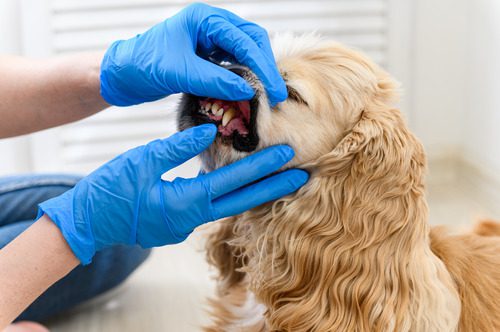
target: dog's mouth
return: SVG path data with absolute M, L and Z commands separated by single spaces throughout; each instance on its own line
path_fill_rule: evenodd
M 188 94 L 183 97 L 184 99 L 181 105 L 181 127 L 187 123 L 191 125 L 199 125 L 207 123 L 212 123 L 216 125 L 218 129 L 217 137 L 222 144 L 232 144 L 233 148 L 239 151 L 246 152 L 251 152 L 255 150 L 258 144 L 259 140 L 257 132 L 256 123 L 258 112 L 258 98 L 259 92 L 251 100 L 239 101 L 231 101 L 223 100 L 207 97 L 200 97 Z M 250 82 L 253 74 L 245 67 L 238 65 L 232 65 L 225 68 L 232 71 Z
M 250 152 L 254 150 L 258 142 L 258 138 L 255 126 L 255 122 L 257 113 L 257 109 L 254 101 L 228 101 L 211 98 L 198 98 L 198 106 L 199 104 L 198 114 L 202 121 L 215 124 L 218 129 L 218 134 L 222 141 L 227 143 L 232 142 L 234 148 L 240 151 Z

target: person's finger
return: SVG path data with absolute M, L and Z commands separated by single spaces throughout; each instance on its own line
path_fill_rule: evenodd
M 255 24 L 248 22 L 238 26 L 241 30 L 249 35 L 263 51 L 265 55 L 269 57 L 273 63 L 276 63 L 267 31 L 261 27 Z M 274 107 L 278 102 L 282 102 L 288 98 L 288 90 L 285 83 L 283 79 L 282 79 L 282 83 L 279 84 L 280 88 L 279 98 L 278 96 L 276 100 L 270 100 L 271 106 Z M 282 78 L 281 75 L 279 74 L 281 79 Z
M 228 70 L 212 63 L 201 58 L 195 58 L 190 75 L 192 80 L 197 78 L 198 84 L 186 86 L 186 91 L 198 96 L 209 97 L 225 100 L 249 100 L 255 95 L 255 91 L 253 89 L 243 78 Z
M 248 210 L 270 201 L 272 201 L 289 194 L 293 193 L 306 183 L 309 178 L 308 173 L 302 170 L 297 169 L 293 169 L 278 174 L 251 185 L 240 189 L 221 197 L 212 203 L 215 220 L 230 216 L 240 214 Z
M 227 166 L 218 169 L 202 176 L 200 180 L 204 183 L 206 188 L 210 191 L 210 196 L 212 200 L 231 192 L 243 186 L 247 185 L 264 177 L 278 170 L 293 158 L 294 154 L 292 147 L 284 145 L 267 148 Z
M 265 29 L 256 23 L 250 22 L 231 12 L 223 9 L 225 16 L 231 23 L 251 37 L 256 43 L 264 52 L 268 56 L 274 61 L 275 61 L 268 33 Z
M 212 7 L 215 10 L 219 11 L 223 17 L 224 17 L 231 23 L 244 32 L 249 35 L 264 52 L 274 60 L 274 56 L 272 50 L 269 38 L 267 31 L 256 23 L 250 22 L 241 17 L 234 13 L 224 9 Z
M 239 63 L 248 66 L 259 78 L 262 82 L 265 88 L 271 103 L 272 104 L 285 100 L 287 96 L 286 91 L 286 86 L 277 69 L 274 59 L 266 54 L 256 43 L 252 38 L 230 22 L 220 17 L 212 17 L 207 20 L 207 34 L 213 43 L 235 57 Z
M 256 24 L 248 22 L 242 24 L 237 26 L 241 30 L 252 38 L 259 47 L 259 48 L 263 50 L 264 54 L 271 58 L 271 60 L 275 62 L 275 60 L 270 41 L 267 31 L 263 28 Z
M 207 149 L 216 137 L 217 129 L 215 125 L 211 124 L 204 124 L 204 125 L 193 127 L 177 133 L 165 139 L 156 140 L 147 144 L 144 148 L 143 155 L 141 156 L 141 162 L 147 170 L 153 176 L 160 176 L 165 172 L 185 162 L 199 154 L 206 149 Z

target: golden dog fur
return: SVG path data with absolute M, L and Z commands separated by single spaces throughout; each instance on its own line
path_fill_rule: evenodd
M 301 100 L 289 98 L 274 111 L 269 109 L 265 96 L 261 98 L 257 122 L 260 143 L 257 149 L 284 142 L 295 148 L 296 156 L 289 166 L 307 169 L 311 175 L 309 182 L 296 193 L 216 224 L 207 244 L 209 262 L 218 269 L 218 294 L 212 303 L 213 325 L 205 331 L 287 331 L 300 332 L 321 331 L 426 331 L 500 331 L 500 237 L 500 227 L 494 222 L 482 223 L 473 234 L 451 235 L 442 228 L 430 229 L 424 187 L 426 160 L 422 145 L 408 129 L 399 111 L 392 106 L 397 96 L 396 86 L 391 77 L 366 57 L 336 43 L 322 41 L 311 35 L 298 38 L 282 36 L 275 47 L 279 67 L 288 84 L 301 95 Z M 203 157 L 205 169 L 212 170 L 244 156 L 230 146 L 217 143 Z

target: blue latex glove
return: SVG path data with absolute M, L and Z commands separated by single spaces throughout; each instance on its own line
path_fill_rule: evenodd
M 175 93 L 184 92 L 200 96 L 229 100 L 250 100 L 254 95 L 254 91 L 246 81 L 237 75 L 206 60 L 209 54 L 215 50 L 221 49 L 233 55 L 239 63 L 247 66 L 258 76 L 263 83 L 270 101 L 273 105 L 286 99 L 287 95 L 286 86 L 277 69 L 267 33 L 263 28 L 245 20 L 228 11 L 203 4 L 192 4 L 174 16 L 155 26 L 146 32 L 128 40 L 117 41 L 111 45 L 104 57 L 101 67 L 101 94 L 108 103 L 119 106 L 127 106 L 156 100 Z
M 89 263 L 97 250 L 118 244 L 138 244 L 144 248 L 178 243 L 184 240 L 198 226 L 204 223 L 237 214 L 295 191 L 307 181 L 309 175 L 302 170 L 292 169 L 269 177 L 259 182 L 254 182 L 276 171 L 293 158 L 293 150 L 287 146 L 277 146 L 266 149 L 232 164 L 209 173 L 190 179 L 177 178 L 171 182 L 161 180 L 162 174 L 199 154 L 213 142 L 217 131 L 214 125 L 208 124 L 189 129 L 162 140 L 157 140 L 124 153 L 98 169 L 82 180 L 71 190 L 57 197 L 40 204 L 38 216 L 48 215 L 59 228 L 75 254 L 83 264 Z

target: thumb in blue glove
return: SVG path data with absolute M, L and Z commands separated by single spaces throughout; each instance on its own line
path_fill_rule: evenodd
M 189 129 L 162 140 L 157 140 L 124 153 L 98 169 L 82 180 L 71 190 L 39 205 L 39 218 L 45 213 L 58 226 L 73 251 L 83 264 L 89 263 L 96 251 L 118 244 L 139 245 L 145 248 L 182 242 L 198 225 L 225 217 L 238 214 L 264 203 L 294 192 L 308 180 L 308 174 L 302 170 L 292 169 L 272 176 L 258 182 L 254 182 L 276 171 L 294 157 L 293 150 L 287 146 L 270 147 L 235 163 L 192 179 L 178 178 L 170 182 L 160 179 L 163 173 L 181 164 L 202 152 L 213 142 L 216 134 L 216 126 L 208 124 Z

